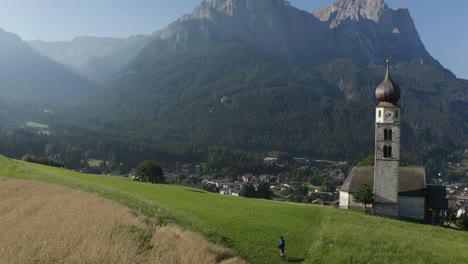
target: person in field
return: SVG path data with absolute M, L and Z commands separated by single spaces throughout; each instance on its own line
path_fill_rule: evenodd
M 278 241 L 278 245 L 279 243 L 278 247 L 280 251 L 280 255 L 284 260 L 285 254 L 284 255 L 285 246 L 285 239 L 283 237 L 282 235 Z

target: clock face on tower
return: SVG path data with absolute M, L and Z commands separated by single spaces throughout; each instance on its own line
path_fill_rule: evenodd
M 394 114 L 393 113 L 392 111 L 386 111 L 384 115 L 384 119 L 387 121 L 392 121 L 393 119 Z

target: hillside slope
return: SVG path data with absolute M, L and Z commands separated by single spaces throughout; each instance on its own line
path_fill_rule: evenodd
M 0 84 L 0 96 L 9 100 L 14 99 L 25 101 L 30 101 L 44 103 L 54 103 L 75 101 L 86 98 L 96 94 L 98 90 L 98 86 L 71 71 L 64 66 L 41 55 L 35 51 L 22 41 L 20 37 L 12 33 L 6 32 L 0 28 L 0 79 L 2 80 Z
M 280 263 L 276 245 L 277 238 L 282 234 L 287 240 L 286 252 L 288 261 L 310 263 L 462 263 L 468 256 L 465 249 L 468 233 L 454 230 L 397 221 L 364 215 L 360 212 L 354 212 L 326 207 L 266 201 L 239 197 L 223 196 L 185 187 L 166 185 L 157 185 L 133 182 L 123 178 L 92 175 L 86 175 L 70 171 L 21 162 L 0 157 L 0 174 L 11 178 L 26 179 L 57 183 L 77 189 L 93 192 L 116 201 L 156 219 L 163 223 L 177 223 L 187 228 L 200 232 L 211 240 L 229 246 L 251 263 Z
M 175 226 L 160 226 L 152 220 L 139 216 L 129 209 L 110 201 L 89 193 L 79 192 L 56 185 L 30 181 L 0 178 L 1 187 L 0 194 L 2 201 L 0 205 L 1 236 L 0 243 L 7 246 L 2 249 L 0 259 L 1 263 L 113 263 L 129 264 L 160 263 L 186 263 L 188 256 L 194 263 L 244 263 L 240 258 L 235 258 L 229 250 L 210 244 L 199 235 L 189 231 L 185 231 Z

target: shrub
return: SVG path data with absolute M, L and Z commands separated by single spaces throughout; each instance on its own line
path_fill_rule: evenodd
M 146 160 L 145 159 L 135 170 L 135 172 L 136 176 L 140 177 L 142 181 L 144 181 L 154 183 L 165 183 L 165 179 L 163 175 L 163 171 L 161 167 L 156 161 Z
M 24 155 L 22 159 L 23 159 L 23 161 L 40 164 L 55 167 L 64 167 L 63 163 L 58 162 L 44 157 L 37 157 L 33 155 Z

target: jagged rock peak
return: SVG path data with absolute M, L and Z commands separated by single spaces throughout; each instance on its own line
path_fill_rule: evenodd
M 387 6 L 383 0 L 337 0 L 334 4 L 323 8 L 313 13 L 315 16 L 322 21 L 330 23 L 330 28 L 336 27 L 344 21 L 348 19 L 357 20 L 365 19 L 380 23 L 385 19 L 392 10 Z
M 287 6 L 291 6 L 289 2 L 285 0 L 205 0 L 193 11 L 192 16 L 194 18 L 212 19 L 212 12 L 214 11 L 226 14 L 230 16 L 234 16 L 238 12 L 242 12 L 246 10 L 251 10 L 255 11 L 264 10 L 270 10 Z

